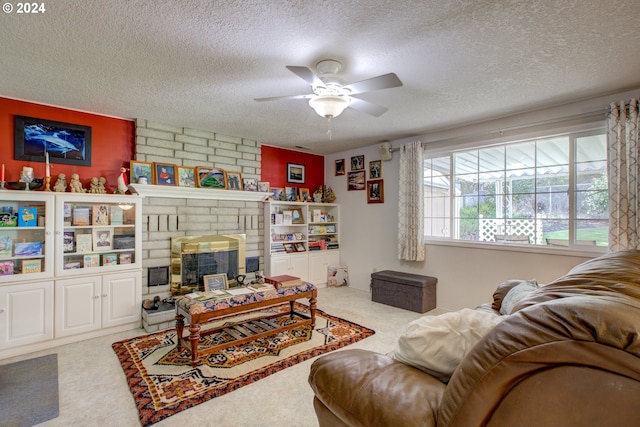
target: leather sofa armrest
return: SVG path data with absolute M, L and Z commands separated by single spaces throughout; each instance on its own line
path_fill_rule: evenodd
M 574 391 L 569 400 L 564 385 L 573 383 L 576 379 L 567 374 L 550 390 L 556 402 L 565 402 L 553 414 L 555 420 L 564 419 L 563 425 L 581 425 L 569 422 L 570 415 L 594 409 L 599 414 L 610 414 L 619 418 L 592 425 L 630 425 L 620 422 L 627 415 L 611 404 L 616 387 L 632 398 L 640 398 L 640 338 L 638 334 L 637 321 L 640 305 L 636 299 L 613 293 L 607 295 L 576 295 L 545 302 L 523 308 L 499 324 L 477 344 L 465 358 L 454 373 L 444 394 L 438 415 L 439 425 L 446 426 L 484 425 L 508 398 L 513 389 L 524 383 L 535 384 L 541 381 L 527 381 L 537 375 L 552 371 L 569 372 L 566 367 L 581 368 L 581 377 L 594 371 L 593 386 Z M 539 420 L 540 407 L 528 408 L 521 402 L 521 410 L 534 419 Z M 621 386 L 621 378 L 629 379 L 635 387 Z M 603 372 L 611 377 L 606 381 L 597 380 Z M 569 404 L 570 400 L 580 402 L 579 407 Z M 532 389 L 522 394 L 536 395 Z M 490 425 L 505 425 L 498 422 Z M 613 389 L 606 387 L 612 383 Z M 551 425 L 542 423 L 536 425 Z
M 445 385 L 433 377 L 417 369 L 396 361 L 385 355 L 365 350 L 351 349 L 331 353 L 315 360 L 311 366 L 309 382 L 318 400 L 337 418 L 348 426 L 367 426 L 418 425 L 428 427 L 436 427 L 436 417 Z M 330 425 L 323 422 L 322 413 L 318 412 L 318 416 L 321 426 Z

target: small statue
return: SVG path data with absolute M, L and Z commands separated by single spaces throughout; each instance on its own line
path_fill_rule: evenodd
M 107 181 L 105 177 L 101 176 L 98 180 L 98 190 L 100 194 L 105 194 L 107 193 L 106 188 L 106 183 Z
M 72 193 L 85 193 L 87 190 L 83 188 L 82 184 L 77 173 L 75 173 L 71 175 L 70 187 Z
M 54 185 L 54 191 L 57 192 L 65 192 L 66 190 L 67 185 L 66 180 L 66 175 L 63 173 L 59 173 L 57 179 Z
M 98 178 L 96 177 L 92 177 L 90 181 L 90 186 L 89 193 L 94 194 L 100 194 L 98 186 Z
M 121 168 L 120 169 L 120 174 L 117 179 L 117 186 L 115 190 L 114 191 L 115 194 L 126 194 L 127 190 L 128 190 L 126 173 L 127 169 L 123 167 Z
M 321 185 L 313 194 L 313 198 L 316 203 L 321 203 L 324 195 L 324 193 Z

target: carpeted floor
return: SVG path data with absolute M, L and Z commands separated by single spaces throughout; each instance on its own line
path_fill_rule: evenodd
M 176 334 L 174 329 L 128 339 L 114 343 L 113 347 L 120 361 L 139 412 L 141 424 L 145 426 L 158 422 L 179 412 L 227 393 L 308 359 L 345 346 L 372 335 L 375 331 L 318 310 L 313 334 L 307 325 L 238 346 L 230 342 L 229 346 L 204 358 L 201 364 L 194 368 L 190 364 L 190 353 L 185 349 L 177 350 L 176 345 Z M 207 324 L 203 329 L 213 328 L 232 323 L 241 323 L 267 315 L 280 316 L 282 322 L 292 321 L 288 317 L 289 303 L 269 309 L 262 309 L 241 315 L 232 316 Z M 200 345 L 205 348 L 209 344 L 225 342 L 229 338 L 223 331 L 201 339 Z M 307 312 L 307 306 L 296 303 L 296 311 Z
M 57 354 L 44 356 L 0 366 L 0 427 L 29 427 L 59 416 L 58 395 L 58 367 Z

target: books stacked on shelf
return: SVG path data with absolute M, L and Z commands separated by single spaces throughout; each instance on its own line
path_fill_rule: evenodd
M 279 243 L 277 244 L 273 244 L 271 245 L 271 249 L 272 253 L 285 252 L 286 252 L 285 249 L 284 244 Z
M 293 287 L 300 286 L 302 282 L 301 278 L 293 276 L 287 275 L 280 275 L 276 276 L 264 277 L 265 282 L 274 285 L 278 289 Z

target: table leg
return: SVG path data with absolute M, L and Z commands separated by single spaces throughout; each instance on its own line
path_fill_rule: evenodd
M 184 316 L 180 314 L 176 314 L 175 318 L 176 322 L 177 340 L 177 349 L 181 349 L 181 340 L 183 335 L 184 325 L 185 325 L 184 320 Z
M 198 365 L 199 361 L 198 349 L 200 334 L 200 328 L 201 330 L 200 324 L 196 323 L 194 324 L 190 324 L 189 329 L 190 335 L 189 339 L 191 344 L 192 366 L 194 367 Z
M 314 292 L 314 295 L 310 298 L 309 299 L 310 308 L 311 326 L 312 330 L 315 326 L 316 306 L 316 297 Z
M 290 318 L 293 319 L 294 317 L 294 300 L 290 300 L 292 301 L 289 301 L 290 307 Z

